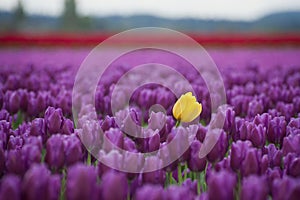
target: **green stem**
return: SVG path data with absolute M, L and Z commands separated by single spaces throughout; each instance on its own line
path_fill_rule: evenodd
M 91 163 L 91 156 L 90 152 L 88 152 L 87 159 L 87 165 L 89 165 L 90 167 Z
M 184 168 L 184 180 L 183 178 L 184 182 L 187 178 L 188 173 L 187 172 L 188 168 L 187 163 L 185 163 Z
M 60 198 L 58 199 L 63 200 L 65 199 L 65 194 L 66 180 L 66 172 L 65 167 L 62 172 L 62 176 L 63 176 L 61 181 L 61 185 Z
M 180 124 L 181 123 L 180 120 L 177 120 L 175 127 L 178 127 Z
M 181 164 L 179 164 L 178 167 L 178 184 L 181 185 L 182 181 L 182 175 Z

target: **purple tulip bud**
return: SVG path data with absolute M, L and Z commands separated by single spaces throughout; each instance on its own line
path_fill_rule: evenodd
M 289 176 L 299 177 L 300 175 L 300 159 L 297 155 L 293 153 L 289 153 L 288 155 L 284 157 L 284 165 L 286 170 L 286 174 L 291 175 Z
M 0 192 L 0 199 L 21 200 L 21 181 L 20 177 L 13 175 L 7 175 L 2 178 Z
M 125 151 L 133 152 L 137 152 L 136 145 L 134 141 L 128 137 L 124 137 L 124 141 L 123 148 Z
M 283 140 L 283 139 L 286 135 L 286 122 L 284 119 L 284 117 L 276 117 L 272 119 L 271 118 L 269 125 L 269 129 L 267 133 L 267 135 L 268 141 L 277 144 L 282 144 Z
M 276 166 L 280 167 L 281 166 L 282 154 L 281 150 L 278 150 L 274 144 L 269 144 L 266 149 L 267 151 L 269 163 L 269 166 L 272 168 Z
M 143 180 L 143 182 L 163 185 L 163 184 L 165 180 L 165 172 L 161 170 L 162 166 L 162 160 L 155 156 L 150 156 L 145 158 L 144 170 L 147 171 L 155 169 L 157 169 L 157 170 L 150 172 L 144 173 L 142 174 Z
M 267 113 L 263 113 L 262 115 L 258 115 L 254 118 L 253 122 L 257 125 L 262 124 L 266 129 L 267 131 L 269 127 L 269 123 L 271 119 L 271 115 Z
M 15 114 L 13 113 L 17 113 L 20 108 L 21 101 L 21 97 L 19 93 L 15 91 L 14 92 L 13 91 L 9 97 L 8 104 L 8 109 L 11 113 Z
M 116 128 L 117 126 L 115 120 L 115 118 L 114 117 L 106 116 L 105 118 L 101 123 L 101 128 L 103 131 L 104 132 L 110 129 L 111 128 Z
M 260 125 L 253 127 L 253 128 L 249 136 L 248 135 L 248 139 L 252 142 L 253 146 L 258 147 L 260 147 L 264 146 L 264 145 L 266 141 L 266 132 L 265 128 L 261 125 Z
M 41 136 L 33 137 L 35 136 L 31 136 L 24 138 L 24 145 L 29 144 L 27 145 L 37 146 L 40 151 L 42 151 L 43 145 L 42 141 L 42 137 Z
M 60 180 L 56 177 L 58 176 L 51 176 L 51 172 L 47 169 L 45 165 L 33 165 L 26 173 L 23 180 L 22 187 L 22 193 L 24 194 L 24 198 L 27 199 L 37 200 L 40 199 L 47 199 L 51 200 L 54 199 L 58 199 L 59 195 L 60 187 Z
M 43 140 L 43 142 L 45 142 L 47 138 L 46 137 L 45 130 L 45 126 L 44 119 L 40 118 L 38 118 L 34 119 L 31 123 L 30 131 L 30 135 L 35 136 L 41 136 Z
M 274 180 L 282 177 L 282 170 L 278 167 L 274 167 L 274 169 L 268 168 L 266 172 L 265 173 L 267 177 L 268 185 L 271 190 L 272 186 Z
M 235 130 L 235 112 L 232 108 L 228 108 L 225 113 L 225 117 L 224 130 L 226 132 L 229 134 L 232 134 Z
M 123 161 L 123 157 L 118 151 L 114 150 L 111 151 L 107 153 L 105 152 L 106 151 L 100 150 L 98 156 L 98 158 L 100 158 L 98 166 L 98 172 L 99 176 L 101 176 L 106 172 L 113 169 L 122 169 Z M 109 163 L 109 166 L 106 164 Z M 137 164 L 136 162 L 135 164 Z
M 54 135 L 52 135 L 48 140 L 46 144 L 46 152 L 45 160 L 49 165 L 50 166 L 56 170 L 62 168 L 64 164 L 65 160 L 64 149 L 63 136 L 58 134 Z
M 127 198 L 128 188 L 128 183 L 125 174 L 116 172 L 114 171 L 108 171 L 102 176 L 101 189 L 102 193 L 102 197 L 103 199 L 116 200 L 123 200 Z M 116 188 L 118 191 L 119 192 L 115 192 L 112 188 Z
M 292 134 L 295 130 L 299 130 L 300 128 L 300 118 L 292 118 L 287 126 L 286 130 L 287 134 L 288 135 Z
M 247 113 L 249 117 L 254 117 L 258 114 L 261 114 L 264 110 L 264 106 L 262 101 L 261 100 L 253 99 L 253 100 L 249 102 L 248 113 Z
M 7 110 L 3 109 L 1 110 L 0 111 L 0 120 L 3 120 L 1 124 L 5 121 L 7 122 L 5 123 L 11 122 L 12 121 L 12 117 L 10 115 Z
M 72 135 L 65 136 L 63 140 L 64 145 L 65 161 L 67 166 L 69 166 L 81 160 L 82 160 L 83 155 L 81 143 L 79 139 L 75 134 L 70 134 Z
M 268 193 L 268 187 L 267 182 L 265 177 L 254 176 L 250 176 L 243 179 L 241 191 L 241 200 L 263 200 L 267 199 Z
M 99 123 L 95 120 L 90 120 L 92 121 L 87 121 L 84 125 L 83 123 L 82 131 L 81 129 L 78 133 L 79 136 L 81 141 L 88 151 L 92 152 L 93 153 L 98 153 L 101 148 L 102 144 L 102 140 L 103 134 L 101 131 Z
M 197 195 L 198 191 L 198 189 L 197 191 L 198 185 L 197 180 L 192 181 L 190 178 L 186 179 L 182 184 L 183 187 L 185 187 L 189 188 L 191 192 L 195 195 Z
M 252 148 L 251 147 L 246 153 L 244 161 L 242 162 L 242 166 L 241 171 L 243 176 L 247 176 L 251 174 L 259 174 L 260 172 L 261 154 L 261 152 L 256 149 Z
M 284 156 L 288 154 L 289 153 L 295 153 L 299 155 L 300 155 L 300 147 L 299 149 L 300 143 L 300 135 L 294 135 L 296 136 L 290 135 L 289 136 L 284 138 L 282 147 L 282 151 Z
M 212 162 L 216 162 L 219 161 L 223 159 L 227 151 L 229 143 L 228 142 L 227 134 L 222 130 L 218 139 L 218 140 L 215 145 L 212 149 L 208 154 L 207 157 L 208 161 Z
M 62 133 L 67 135 L 71 135 L 69 134 L 74 133 L 74 126 L 73 122 L 69 119 L 65 119 L 62 127 Z
M 160 135 L 157 133 L 155 134 L 151 137 L 150 137 L 148 142 L 149 152 L 157 151 L 159 149 L 160 145 Z
M 219 172 L 215 172 L 211 173 L 207 181 L 208 185 L 208 191 L 209 199 L 213 200 L 216 199 L 234 199 L 234 190 L 236 183 L 236 176 L 233 174 L 229 172 L 225 171 L 221 171 Z
M 299 179 L 289 178 L 291 177 L 285 176 L 281 179 L 275 179 L 273 183 L 272 190 L 272 196 L 274 200 L 291 199 L 295 200 L 299 198 L 300 190 L 300 184 Z
M 201 147 L 201 143 L 197 140 L 194 140 L 191 145 L 190 148 L 191 149 L 190 153 L 191 153 L 190 157 L 188 161 L 188 165 L 189 169 L 196 172 L 200 172 L 204 170 L 206 166 L 207 163 L 205 158 L 200 159 L 199 156 L 199 152 Z
M 21 152 L 22 150 L 22 154 L 25 159 L 25 163 L 27 170 L 32 164 L 36 163 L 40 163 L 41 161 L 42 155 L 41 151 L 39 147 L 35 145 L 33 145 L 27 144 L 23 146 Z
M 72 200 L 89 199 L 94 200 L 99 198 L 98 196 L 97 179 L 97 175 L 96 171 L 94 167 L 88 166 L 85 165 L 80 163 L 72 166 L 68 169 L 67 179 L 66 186 L 66 196 L 68 200 Z M 111 191 L 112 187 L 108 190 Z M 103 181 L 103 176 L 102 178 L 102 183 Z M 115 193 L 117 192 L 112 192 Z
M 200 124 L 199 124 L 196 136 L 197 140 L 198 140 L 202 143 L 203 143 L 207 132 L 207 128 L 206 128 Z
M 151 112 L 148 122 L 148 127 L 153 130 L 155 131 L 157 129 L 160 131 L 164 126 L 166 122 L 166 115 L 164 113 L 160 112 L 154 113 L 156 112 Z
M 6 168 L 8 172 L 13 173 L 20 175 L 23 175 L 25 173 L 26 169 L 25 159 L 22 155 L 22 154 L 21 150 L 9 150 L 7 154 L 6 164 Z
M 52 134 L 53 134 L 61 132 L 61 131 L 63 124 L 64 121 L 62 111 L 60 108 L 56 109 L 52 107 L 48 107 L 45 113 L 45 122 L 47 129 L 51 135 Z
M 15 90 L 19 88 L 20 86 L 21 80 L 20 82 L 21 78 L 20 75 L 18 75 L 12 74 L 14 75 L 9 75 L 5 83 L 4 88 L 7 90 Z
M 163 188 L 161 186 L 157 185 L 145 185 L 139 188 L 138 188 L 135 194 L 135 198 L 133 199 L 140 200 L 161 200 L 165 199 L 165 192 Z
M 235 170 L 235 171 L 240 169 L 242 162 L 245 158 L 246 154 L 249 149 L 251 145 L 252 144 L 248 141 L 238 141 L 234 143 L 232 143 L 230 158 L 230 164 L 233 170 Z
M 8 143 L 8 150 L 19 149 L 21 149 L 23 145 L 24 142 L 21 136 L 16 136 L 10 135 Z
M 112 128 L 110 129 L 104 133 L 103 141 L 103 145 L 102 149 L 103 149 L 107 152 L 112 151 L 110 150 L 116 149 L 118 148 L 123 149 L 124 139 L 123 133 L 117 128 Z
M 171 186 L 167 188 L 166 193 L 166 199 L 179 200 L 183 199 L 190 200 L 194 199 L 195 197 L 195 196 L 191 190 L 187 187 L 183 187 L 172 185 Z
M 171 133 L 168 136 L 167 140 L 169 152 L 170 154 L 169 153 L 170 158 L 179 158 L 179 161 L 185 161 L 189 159 L 190 154 L 188 148 L 184 153 L 182 149 L 189 147 L 189 133 L 187 129 L 182 127 L 177 127 L 179 128 L 173 128 Z

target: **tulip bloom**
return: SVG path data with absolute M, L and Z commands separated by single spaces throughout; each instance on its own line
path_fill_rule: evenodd
M 194 120 L 195 118 L 199 116 L 202 110 L 202 104 L 198 102 L 197 101 L 195 96 L 193 96 L 191 92 L 188 92 L 180 97 L 175 104 L 173 108 L 173 115 L 178 121 L 185 122 L 190 122 Z

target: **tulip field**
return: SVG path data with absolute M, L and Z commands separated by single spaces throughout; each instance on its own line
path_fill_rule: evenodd
M 208 134 L 212 115 L 211 97 L 205 82 L 197 72 L 191 68 L 191 64 L 170 54 L 141 51 L 135 56 L 129 56 L 118 59 L 104 72 L 96 88 L 94 106 L 78 104 L 77 99 L 85 99 L 80 95 L 74 95 L 73 91 L 77 73 L 81 65 L 92 49 L 86 47 L 70 46 L 65 48 L 53 46 L 19 47 L 0 47 L 0 200 L 54 200 L 58 199 L 77 200 L 120 200 L 124 199 L 145 200 L 222 200 L 240 199 L 245 200 L 300 200 L 300 48 L 288 46 L 210 47 L 206 49 L 211 58 L 217 66 L 224 85 L 226 97 L 226 108 L 221 113 L 225 120 L 218 137 L 211 149 L 204 157 L 198 155 Z M 161 58 L 165 64 L 180 73 L 189 83 L 193 91 L 176 96 L 170 88 L 154 83 L 135 87 L 143 78 L 134 75 L 121 87 L 117 87 L 122 76 L 137 65 L 144 63 L 151 63 L 157 58 Z M 157 71 L 154 64 L 145 71 L 148 76 L 154 75 L 180 91 L 185 87 L 179 80 L 168 73 Z M 128 91 L 134 87 L 134 91 L 129 97 L 128 110 L 119 109 Z M 189 55 L 197 57 L 192 48 L 184 47 Z M 164 109 L 164 113 L 151 109 L 158 104 Z M 116 113 L 111 103 L 114 96 L 116 101 Z M 140 132 L 150 137 L 134 137 Z M 108 50 L 107 54 L 114 53 L 115 46 Z M 88 118 L 94 118 L 87 123 L 82 122 Z M 75 105 L 79 108 L 78 113 L 74 112 Z M 168 147 L 173 140 L 174 146 Z M 193 127 L 187 124 L 193 121 Z

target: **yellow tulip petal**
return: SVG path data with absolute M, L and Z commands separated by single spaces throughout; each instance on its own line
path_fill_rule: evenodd
M 184 122 L 190 122 L 192 121 L 199 116 L 202 111 L 202 106 L 201 104 L 197 102 L 192 102 L 194 103 L 189 104 L 181 115 L 181 121 Z

